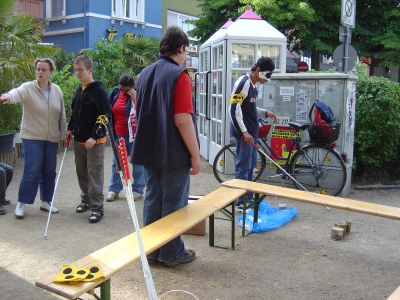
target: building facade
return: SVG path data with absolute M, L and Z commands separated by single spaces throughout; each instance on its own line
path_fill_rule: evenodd
M 185 22 L 185 21 L 190 20 L 195 20 L 199 18 L 199 14 L 201 13 L 201 9 L 198 7 L 199 3 L 197 0 L 186 0 L 183 5 L 181 0 L 163 0 L 162 17 L 162 25 L 163 29 L 169 26 L 174 25 L 179 27 L 183 29 L 189 36 L 190 44 L 187 49 L 188 55 L 185 64 L 185 68 L 189 69 L 189 73 L 197 72 L 198 66 L 198 60 L 199 46 L 196 39 L 187 32 L 192 29 L 194 26 Z
M 110 41 L 123 37 L 138 36 L 154 37 L 159 38 L 162 32 L 162 0 L 50 0 L 43 0 L 43 18 L 46 30 L 44 34 L 43 42 L 57 45 L 67 52 L 77 54 L 81 49 L 95 48 L 95 44 L 99 39 L 104 38 Z

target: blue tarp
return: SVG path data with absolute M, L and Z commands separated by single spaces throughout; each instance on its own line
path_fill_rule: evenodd
M 291 221 L 293 217 L 297 215 L 297 211 L 295 207 L 291 207 L 285 210 L 279 210 L 265 201 L 261 201 L 259 206 L 258 217 L 258 222 L 254 223 L 254 209 L 249 210 L 246 214 L 246 219 L 245 224 L 246 230 L 249 230 L 253 232 L 262 232 L 271 230 L 276 229 Z M 243 219 L 243 215 L 238 216 L 238 226 L 242 227 Z

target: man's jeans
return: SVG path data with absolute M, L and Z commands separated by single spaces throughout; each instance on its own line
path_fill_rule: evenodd
M 247 143 L 244 139 L 240 138 L 241 139 L 236 139 L 236 161 L 235 174 L 235 178 L 249 181 L 253 181 L 253 171 L 256 166 L 257 160 L 257 149 L 253 146 Z M 243 204 L 243 197 L 238 198 L 238 204 Z M 255 139 L 254 142 L 256 146 L 259 141 Z
M 4 202 L 5 200 L 6 190 L 10 183 L 13 177 L 13 175 L 14 169 L 10 166 L 6 164 L 2 163 L 0 163 L 0 207 Z
M 190 168 L 162 168 L 145 166 L 146 191 L 143 209 L 143 220 L 144 226 L 148 225 L 174 212 L 187 205 L 188 201 L 190 180 Z M 184 243 L 180 236 L 174 239 L 155 251 L 148 255 L 148 258 L 157 259 L 161 261 L 173 261 L 184 255 L 185 251 Z
M 20 203 L 33 204 L 38 190 L 39 184 L 40 182 L 40 196 L 41 200 L 48 202 L 52 201 L 55 185 L 56 171 L 57 159 L 58 143 L 50 142 L 51 141 L 22 139 L 22 151 L 24 158 L 24 169 L 20 184 L 19 191 L 18 200 Z
M 144 166 L 140 165 L 133 164 L 133 168 L 132 175 L 133 178 L 132 183 L 132 191 L 142 195 L 143 193 L 145 185 Z M 123 188 L 122 182 L 119 174 L 116 170 L 116 160 L 113 154 L 112 161 L 112 173 L 110 181 L 108 186 L 108 190 L 116 193 L 120 193 Z M 119 138 L 124 138 L 127 152 L 130 156 L 133 143 L 129 143 L 129 136 L 114 136 L 115 140 L 115 144 L 118 145 L 119 143 Z

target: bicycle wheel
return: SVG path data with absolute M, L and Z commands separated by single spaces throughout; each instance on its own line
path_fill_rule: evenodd
M 230 180 L 235 178 L 236 154 L 236 143 L 234 142 L 227 145 L 222 148 L 217 154 L 214 160 L 213 165 L 213 172 L 216 179 L 221 183 L 225 181 Z M 265 168 L 266 164 L 266 160 L 265 156 L 258 151 L 256 167 L 253 171 L 253 181 L 257 181 Z
M 334 196 L 338 195 L 344 187 L 347 177 L 346 167 L 342 159 L 339 154 L 327 145 L 317 145 L 313 144 L 302 148 L 302 151 L 297 151 L 293 156 L 290 163 L 290 174 L 297 180 L 293 182 L 297 189 L 302 190 L 304 189 L 298 184 L 300 184 L 309 191 Z

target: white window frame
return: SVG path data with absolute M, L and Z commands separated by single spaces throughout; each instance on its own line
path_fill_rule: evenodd
M 167 13 L 167 15 L 172 14 L 170 15 L 175 15 L 178 22 L 177 24 L 174 24 L 167 22 L 167 26 L 169 26 L 174 25 L 179 27 L 188 35 L 189 39 L 193 40 L 197 40 L 196 38 L 192 37 L 188 34 L 188 31 L 194 29 L 195 26 L 193 24 L 183 23 L 183 21 L 188 20 L 198 20 L 199 18 L 194 16 L 178 12 L 170 10 L 168 10 Z M 186 31 L 183 25 L 187 26 L 190 28 L 187 30 Z M 167 20 L 169 19 L 167 16 Z
M 133 21 L 144 22 L 144 14 L 145 0 L 111 0 L 111 14 L 112 18 L 124 20 L 129 20 Z M 124 9 L 129 2 L 129 16 L 127 16 L 125 9 Z
M 50 19 L 63 18 L 66 16 L 66 0 L 61 0 L 63 3 L 63 8 L 61 16 L 52 16 L 52 0 L 46 0 L 46 19 Z

